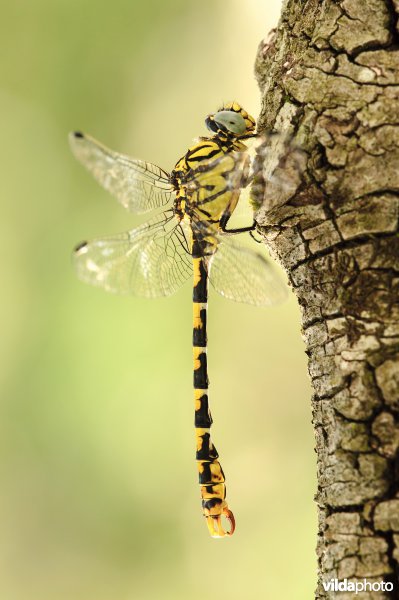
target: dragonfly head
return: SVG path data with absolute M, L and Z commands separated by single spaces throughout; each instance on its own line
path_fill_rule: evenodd
M 249 137 L 254 134 L 255 126 L 255 121 L 237 102 L 232 102 L 224 105 L 220 110 L 215 113 L 208 115 L 205 122 L 208 129 L 219 136 L 223 137 L 238 138 Z

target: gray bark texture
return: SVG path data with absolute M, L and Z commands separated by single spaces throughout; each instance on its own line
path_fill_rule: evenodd
M 302 325 L 314 394 L 312 399 L 318 469 L 318 484 L 319 532 L 317 546 L 319 577 L 316 598 L 364 599 L 399 598 L 398 564 L 399 558 L 399 243 L 398 230 L 399 196 L 399 28 L 398 24 L 399 0 L 286 0 L 279 25 L 260 45 L 255 69 L 262 96 L 262 110 L 258 124 L 259 130 L 288 131 L 303 154 L 303 168 L 297 170 L 298 158 L 282 166 L 301 173 L 278 193 L 266 183 L 256 220 L 270 250 L 286 270 L 302 311 Z M 393 592 L 326 592 L 321 583 L 332 578 L 393 583 Z

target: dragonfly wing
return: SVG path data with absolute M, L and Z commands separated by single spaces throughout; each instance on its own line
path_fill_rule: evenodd
M 174 198 L 174 190 L 168 173 L 155 165 L 119 154 L 107 148 L 90 136 L 79 132 L 69 134 L 70 145 L 75 156 L 92 174 L 97 181 L 108 191 L 117 198 L 120 203 L 131 212 L 144 213 L 159 207 L 164 206 Z
M 223 296 L 232 300 L 259 306 L 266 306 L 280 304 L 287 299 L 287 287 L 278 271 L 268 259 L 261 253 L 246 247 L 235 239 L 236 236 L 230 236 L 220 234 L 216 251 L 209 259 L 209 279 L 215 290 Z
M 183 228 L 171 210 L 161 214 L 139 227 L 128 232 L 82 243 L 75 249 L 73 260 L 78 277 L 83 281 L 103 288 L 113 293 L 130 294 L 150 298 L 172 295 L 188 278 L 192 272 L 192 261 L 189 253 L 190 249 Z
M 296 194 L 301 183 L 306 164 L 306 153 L 295 141 L 293 137 L 287 133 L 269 132 L 262 132 L 254 141 L 250 150 L 251 167 L 248 179 L 249 184 L 247 191 L 251 205 L 256 210 L 262 208 L 262 212 L 267 212 L 289 201 Z

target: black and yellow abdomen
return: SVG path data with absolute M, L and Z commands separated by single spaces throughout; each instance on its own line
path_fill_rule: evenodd
M 234 533 L 235 523 L 234 518 L 225 500 L 226 495 L 225 478 L 220 462 L 217 460 L 219 455 L 211 439 L 210 432 L 212 421 L 208 396 L 207 349 L 207 327 L 208 276 L 206 262 L 199 252 L 199 244 L 194 240 L 192 249 L 193 263 L 193 344 L 194 379 L 195 422 L 196 444 L 196 458 L 198 469 L 201 492 L 203 513 L 206 518 L 210 534 L 214 537 L 222 537 Z M 221 520 L 223 514 L 230 521 L 230 529 L 226 531 Z

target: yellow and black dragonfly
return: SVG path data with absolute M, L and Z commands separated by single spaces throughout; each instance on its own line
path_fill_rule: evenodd
M 166 208 L 142 226 L 127 232 L 80 243 L 74 251 L 74 263 L 78 277 L 85 282 L 101 287 L 110 292 L 154 298 L 173 294 L 189 277 L 193 276 L 193 343 L 196 452 L 203 511 L 210 533 L 214 537 L 230 536 L 235 530 L 235 519 L 226 502 L 225 477 L 210 435 L 212 421 L 208 398 L 207 351 L 207 320 L 208 280 L 219 294 L 234 300 L 260 306 L 279 303 L 286 298 L 286 288 L 270 263 L 261 253 L 246 247 L 237 238 L 242 232 L 254 230 L 254 226 L 228 229 L 229 220 L 237 205 L 241 191 L 250 182 L 250 160 L 245 143 L 255 136 L 255 120 L 238 104 L 232 101 L 205 119 L 212 136 L 200 138 L 177 163 L 170 174 L 155 165 L 125 156 L 108 149 L 89 136 L 80 132 L 70 133 L 70 142 L 74 154 L 104 188 L 114 195 L 125 208 L 135 213 L 143 213 L 162 207 Z M 228 520 L 228 527 L 222 522 L 222 515 Z

